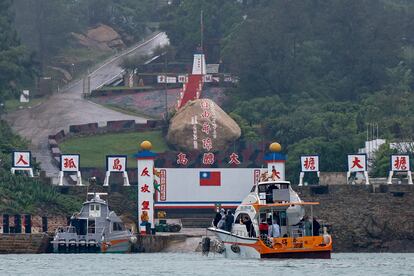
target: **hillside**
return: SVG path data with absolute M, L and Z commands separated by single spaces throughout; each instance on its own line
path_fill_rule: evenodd
M 378 122 L 380 137 L 392 140 L 413 140 L 414 128 L 414 117 L 410 115 L 410 107 L 413 103 L 413 85 L 414 51 L 413 30 L 414 6 L 410 1 L 392 0 L 362 1 L 357 0 L 347 1 L 296 1 L 276 0 L 272 1 L 185 1 L 171 9 L 162 27 L 167 33 L 179 56 L 186 55 L 200 43 L 200 28 L 197 24 L 203 9 L 204 46 L 208 63 L 220 62 L 228 70 L 239 76 L 240 81 L 236 88 L 228 90 L 229 101 L 225 108 L 241 125 L 244 140 L 276 140 L 281 142 L 288 157 L 287 169 L 289 180 L 298 179 L 299 154 L 317 153 L 321 155 L 321 171 L 345 171 L 347 153 L 356 152 L 358 148 L 363 147 L 368 124 Z

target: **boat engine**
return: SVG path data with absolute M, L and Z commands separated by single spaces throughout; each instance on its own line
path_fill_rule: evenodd
M 202 252 L 203 255 L 208 255 L 208 254 L 210 250 L 210 241 L 211 241 L 209 237 L 204 237 L 202 240 L 201 244 Z

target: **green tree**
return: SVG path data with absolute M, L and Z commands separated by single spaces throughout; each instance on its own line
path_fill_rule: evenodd
M 11 11 L 12 0 L 5 0 L 0 2 L 0 29 L 2 30 L 0 33 L 0 102 L 4 102 L 5 98 L 9 97 L 18 91 L 20 80 L 25 77 L 33 74 L 31 63 L 32 63 L 31 56 L 27 55 L 24 47 L 20 43 L 13 25 L 13 15 Z

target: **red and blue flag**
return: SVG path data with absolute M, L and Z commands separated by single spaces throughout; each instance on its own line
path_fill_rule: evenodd
M 200 181 L 200 186 L 221 186 L 221 175 L 220 171 L 200 171 L 199 175 Z

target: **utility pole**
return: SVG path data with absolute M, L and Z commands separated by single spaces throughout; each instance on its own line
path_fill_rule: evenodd
M 168 50 L 166 50 L 164 54 L 165 55 L 164 70 L 164 75 L 165 79 L 164 86 L 165 106 L 165 121 L 169 120 L 168 119 L 168 103 L 167 86 L 167 56 Z
M 203 28 L 204 30 L 203 21 L 203 10 L 201 10 L 200 17 L 200 45 L 202 52 L 203 50 Z

